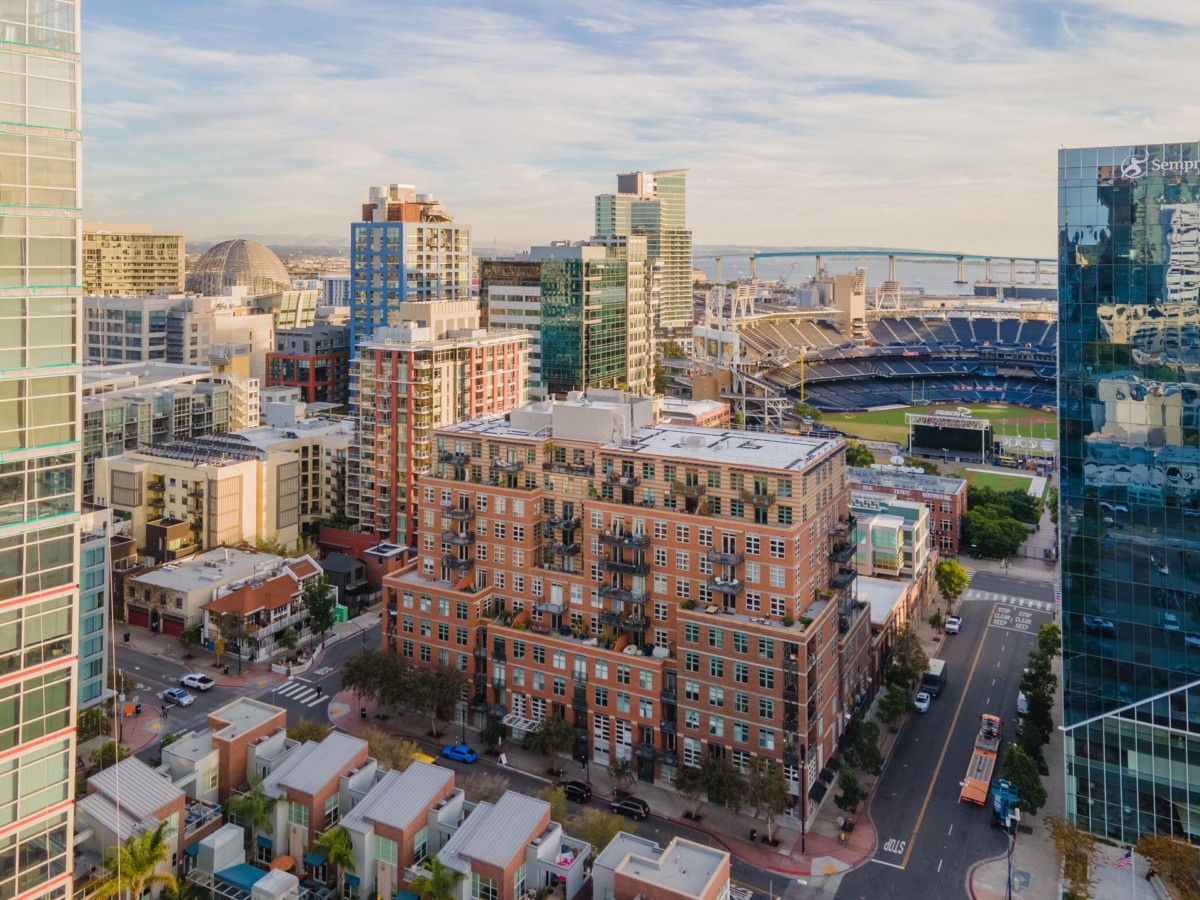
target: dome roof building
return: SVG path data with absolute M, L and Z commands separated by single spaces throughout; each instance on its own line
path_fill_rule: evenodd
M 267 294 L 291 288 L 291 280 L 285 266 L 275 253 L 265 246 L 253 241 L 238 239 L 217 244 L 201 255 L 189 269 L 186 280 L 186 291 L 209 296 L 221 295 L 227 287 L 246 286 L 251 295 Z

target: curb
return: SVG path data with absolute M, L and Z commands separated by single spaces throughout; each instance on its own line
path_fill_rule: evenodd
M 967 874 L 967 891 L 972 900 L 977 900 L 974 885 L 974 879 L 978 870 L 986 865 L 1007 859 L 1007 852 L 996 857 L 988 858 L 978 861 L 971 866 Z

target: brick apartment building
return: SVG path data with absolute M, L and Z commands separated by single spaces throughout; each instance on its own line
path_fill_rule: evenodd
M 872 499 L 884 505 L 893 500 L 904 500 L 923 503 L 929 512 L 929 547 L 938 551 L 940 557 L 958 557 L 963 515 L 967 510 L 967 481 L 963 479 L 927 474 L 913 468 L 875 465 L 870 468 L 847 467 L 847 479 L 853 493 L 860 495 L 863 505 Z
M 386 645 L 416 664 L 455 666 L 472 674 L 471 714 L 477 727 L 490 716 L 502 719 L 518 738 L 550 714 L 564 717 L 577 727 L 577 753 L 601 765 L 628 758 L 642 781 L 671 780 L 679 765 L 696 765 L 709 753 L 745 766 L 757 755 L 782 762 L 798 807 L 802 774 L 811 786 L 835 747 L 854 702 L 868 692 L 869 618 L 855 598 L 853 522 L 848 513 L 844 444 L 836 440 L 653 424 L 653 402 L 611 391 L 529 405 L 508 415 L 449 426 L 435 432 L 437 466 L 418 483 L 422 499 L 417 562 L 385 579 Z

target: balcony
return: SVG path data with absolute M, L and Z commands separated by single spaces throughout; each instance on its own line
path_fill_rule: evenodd
M 741 495 L 744 502 L 750 503 L 757 507 L 768 507 L 776 504 L 776 494 L 767 492 L 755 492 L 742 490 Z
M 794 674 L 798 672 L 798 661 L 796 656 L 785 656 L 782 662 L 782 669 L 785 674 L 789 673 Z
M 660 701 L 666 704 L 677 704 L 677 690 L 674 688 L 670 688 L 664 687 L 660 694 Z
M 505 662 L 507 659 L 506 650 L 503 646 L 493 647 L 493 657 L 496 662 Z
M 150 480 L 147 484 L 147 489 L 153 492 L 163 492 L 165 489 L 165 481 L 160 478 Z
M 621 531 L 602 531 L 599 536 L 601 543 L 624 547 L 645 548 L 649 546 L 650 542 L 649 536 L 644 533 L 637 533 Z
M 600 613 L 599 618 L 601 624 L 609 627 L 618 628 L 622 627 L 622 617 L 618 613 L 610 611 L 605 611 Z
M 491 461 L 491 469 L 496 472 L 511 474 L 515 474 L 523 469 L 523 463 L 519 461 L 503 461 L 495 459 Z
M 672 721 L 662 721 L 660 724 L 660 731 L 665 734 L 677 734 L 677 724 Z
M 836 541 L 831 548 L 829 556 L 829 561 L 837 563 L 849 563 L 855 554 L 856 548 L 852 542 L 844 541 Z
M 259 628 L 255 635 L 260 642 L 265 638 L 271 635 L 285 630 L 293 626 L 307 621 L 309 614 L 307 609 L 300 611 L 276 620 Z
M 836 590 L 843 590 L 851 586 L 855 580 L 857 573 L 855 569 L 843 567 L 831 578 L 830 585 Z
M 197 499 L 203 498 L 204 494 L 203 489 L 197 486 L 192 488 L 188 491 L 187 496 Z
M 475 518 L 475 508 L 455 506 L 452 504 L 446 504 L 441 507 L 442 515 L 454 521 L 468 521 Z
M 458 546 L 467 546 L 475 542 L 476 536 L 473 531 L 461 532 L 447 531 L 442 533 L 441 540 L 443 543 L 452 544 Z
M 473 559 L 469 558 L 457 558 L 446 554 L 442 559 L 443 566 L 461 572 L 466 572 L 472 570 L 475 563 Z
M 696 499 L 707 493 L 707 486 L 699 483 L 690 483 L 675 481 L 672 484 L 672 491 L 689 499 Z
M 544 462 L 541 467 L 544 471 L 581 477 L 594 477 L 595 472 L 594 466 L 579 464 L 568 464 L 564 462 Z
M 216 804 L 212 804 L 202 800 L 188 800 L 185 807 L 184 837 L 191 837 L 215 820 L 219 819 L 222 813 L 222 807 Z
M 601 567 L 605 572 L 636 576 L 645 576 L 649 574 L 650 570 L 650 564 L 644 561 L 638 562 L 629 562 L 622 560 L 605 559 L 601 561 Z
M 147 502 L 150 507 L 159 508 L 165 507 L 165 499 L 160 496 L 158 497 L 150 497 Z
M 481 694 L 476 694 L 471 701 L 471 707 L 474 712 L 486 712 L 488 708 L 488 703 L 486 693 Z
M 621 618 L 620 627 L 626 631 L 637 632 L 644 632 L 648 626 L 648 620 L 642 613 L 630 613 Z
M 486 687 L 488 682 L 487 676 L 487 672 L 476 672 L 473 676 L 473 682 L 476 687 Z
M 549 545 L 549 552 L 553 555 L 571 557 L 578 555 L 581 551 L 580 543 L 576 542 L 567 544 L 557 540 Z
M 641 478 L 631 473 L 622 473 L 614 471 L 607 474 L 607 479 L 609 483 L 626 488 L 634 488 L 641 484 Z
M 729 596 L 736 596 L 742 593 L 744 589 L 744 582 L 737 579 L 726 578 L 719 576 L 710 576 L 707 583 L 710 590 L 716 591 Z
M 469 464 L 469 457 L 466 453 L 446 451 L 442 451 L 439 455 L 439 462 L 452 465 L 459 468 L 464 467 Z
M 549 528 L 553 530 L 575 530 L 579 528 L 581 524 L 581 519 L 577 516 L 568 517 L 558 516 L 551 516 L 548 520 Z
M 631 602 L 634 594 L 629 590 L 623 587 L 615 585 L 602 585 L 599 590 L 599 594 L 603 597 L 607 599 L 623 602 Z
M 473 650 L 473 656 L 477 659 L 482 660 L 486 660 L 487 656 L 487 650 L 486 646 L 476 646 Z
M 744 554 L 739 552 L 726 552 L 713 550 L 706 553 L 705 556 L 706 561 L 715 565 L 731 566 L 735 567 L 744 563 Z
M 650 599 L 650 594 L 647 592 L 633 592 L 628 597 L 623 600 L 628 603 L 638 604 L 644 606 Z

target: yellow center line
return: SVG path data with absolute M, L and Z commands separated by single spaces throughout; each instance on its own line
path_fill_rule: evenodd
M 911 854 L 929 802 L 935 786 L 964 704 L 988 635 L 988 623 L 975 655 L 966 682 L 953 718 L 951 727 L 948 731 L 932 777 L 904 856 L 901 865 L 906 867 Z M 990 623 L 999 603 L 993 603 L 986 622 Z

